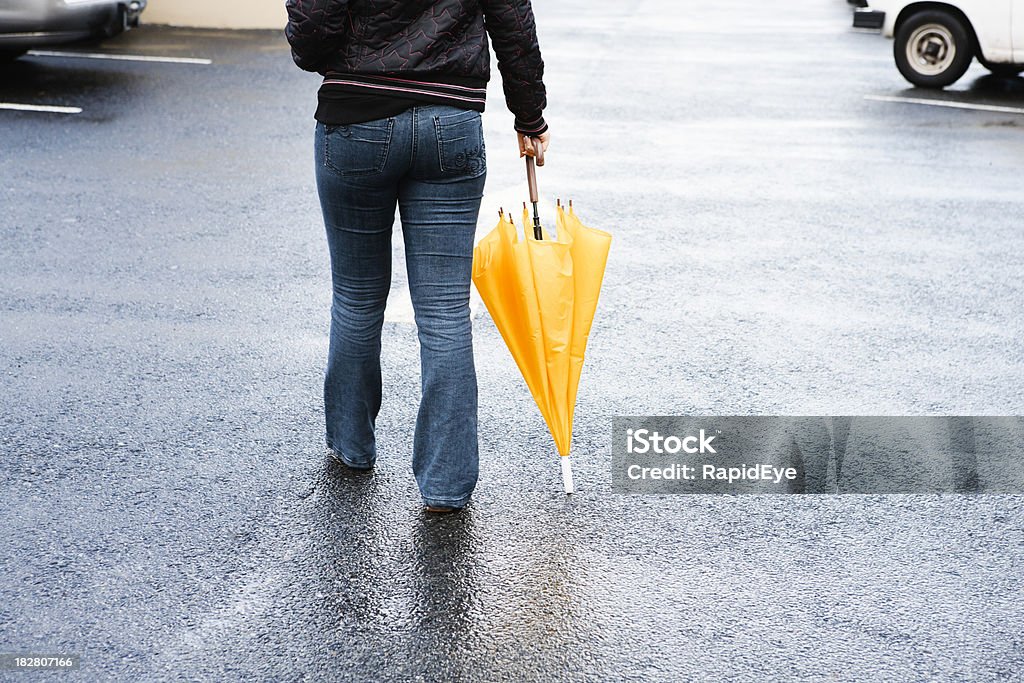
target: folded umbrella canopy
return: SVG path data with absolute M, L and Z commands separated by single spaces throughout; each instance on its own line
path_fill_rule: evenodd
M 560 457 L 566 494 L 574 491 L 569 457 L 575 404 L 588 336 L 592 325 L 611 241 L 609 233 L 582 225 L 571 204 L 567 210 L 559 204 L 557 208 L 556 234 L 553 238 L 540 225 L 533 157 L 527 157 L 527 172 L 533 209 L 533 235 L 519 236 L 512 219 L 502 212 L 498 225 L 478 243 L 474 252 L 473 279 L 489 312 L 512 354 L 553 436 Z M 531 222 L 524 207 L 523 228 Z M 538 165 L 543 165 L 543 157 L 537 145 Z

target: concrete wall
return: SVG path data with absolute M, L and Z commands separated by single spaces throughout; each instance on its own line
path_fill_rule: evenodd
M 245 28 L 282 29 L 286 21 L 286 13 L 284 7 L 284 0 L 150 0 L 142 18 L 143 23 L 197 27 L 220 28 Z

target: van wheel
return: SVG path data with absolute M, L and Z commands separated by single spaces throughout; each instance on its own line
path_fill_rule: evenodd
M 931 88 L 942 88 L 952 84 L 962 76 L 970 66 L 974 50 L 968 29 L 958 17 L 941 10 L 925 10 L 912 15 L 901 24 L 896 32 L 894 44 L 894 55 L 897 67 L 902 75 L 915 86 Z

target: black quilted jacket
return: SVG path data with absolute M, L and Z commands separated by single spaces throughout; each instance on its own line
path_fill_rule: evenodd
M 488 34 L 494 45 L 508 107 L 516 117 L 516 129 L 526 133 L 539 133 L 546 129 L 542 114 L 546 104 L 542 62 L 530 0 L 286 0 L 288 19 L 286 31 L 295 63 L 304 70 L 321 73 L 326 82 L 367 93 L 386 93 L 482 107 L 486 84 L 490 76 Z

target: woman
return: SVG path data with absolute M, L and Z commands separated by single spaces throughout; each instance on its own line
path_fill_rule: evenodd
M 396 205 L 400 213 L 411 295 L 421 348 L 422 388 L 413 447 L 413 470 L 428 512 L 450 512 L 466 506 L 478 477 L 477 388 L 473 358 L 469 298 L 474 236 L 486 174 L 486 159 L 480 114 L 484 108 L 490 61 L 488 35 L 493 43 L 509 109 L 514 113 L 521 155 L 534 153 L 531 137 L 539 138 L 546 150 L 550 136 L 542 114 L 546 104 L 542 62 L 530 0 L 286 0 L 289 21 L 285 31 L 298 67 L 324 75 L 315 117 L 316 180 L 330 249 L 333 285 L 330 344 L 324 387 L 327 451 L 351 469 L 371 469 L 376 459 L 374 425 L 381 403 L 381 333 L 391 277 L 391 238 Z

